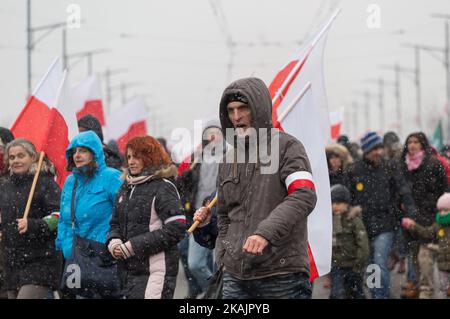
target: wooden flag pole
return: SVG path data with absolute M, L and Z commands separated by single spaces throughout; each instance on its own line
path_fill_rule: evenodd
M 42 165 L 44 159 L 45 153 L 41 151 L 36 172 L 35 173 L 31 189 L 29 194 L 27 203 L 23 217 L 25 219 L 27 219 L 31 205 L 36 186 L 38 180 Z
M 195 221 L 192 225 L 188 230 L 188 233 L 191 234 L 197 228 L 200 223 L 200 221 Z M 218 196 L 216 195 L 213 200 L 209 203 L 207 207 L 208 209 L 212 209 L 216 204 L 218 200 Z

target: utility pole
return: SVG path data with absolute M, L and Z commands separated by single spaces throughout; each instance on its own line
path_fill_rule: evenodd
M 365 105 L 365 112 L 366 124 L 366 128 L 369 129 L 370 125 L 370 118 L 369 114 L 370 100 L 371 96 L 369 92 L 369 91 L 366 90 L 364 93 Z
M 383 78 L 380 78 L 379 81 L 379 102 L 380 122 L 380 128 L 384 133 L 385 127 L 385 116 L 384 97 L 384 82 Z
M 111 80 L 111 76 L 114 75 L 126 72 L 129 70 L 123 68 L 119 69 L 113 69 L 107 68 L 103 75 L 105 77 L 106 87 L 106 103 L 108 111 L 108 114 L 111 110 L 112 95 Z
M 32 52 L 35 46 L 55 29 L 63 27 L 65 30 L 66 22 L 57 23 L 38 27 L 32 27 L 31 6 L 31 0 L 27 0 L 27 92 L 29 97 L 31 95 L 32 85 Z M 66 40 L 65 33 L 63 33 L 63 58 L 67 45 Z M 40 32 L 45 31 L 40 37 L 34 40 L 34 33 Z
M 63 69 L 67 69 L 68 68 L 68 64 L 67 47 L 67 30 L 68 29 L 64 28 L 62 30 L 62 41 L 63 55 L 62 53 L 63 61 Z
M 235 51 L 236 44 L 233 40 L 227 20 L 223 9 L 220 0 L 211 0 L 210 3 L 214 14 L 218 23 L 220 30 L 225 38 L 225 44 L 229 52 L 229 60 L 227 66 L 227 83 L 231 82 L 233 68 L 234 64 Z
M 399 64 L 398 62 L 391 66 L 381 66 L 382 68 L 387 69 L 394 70 L 395 74 L 395 83 L 394 81 L 395 91 L 396 106 L 397 112 L 398 130 L 399 136 L 400 134 L 401 136 L 403 127 L 402 116 L 401 94 L 401 73 L 404 72 L 415 72 L 410 69 L 402 68 Z
M 357 127 L 358 121 L 357 117 L 358 113 L 358 105 L 356 101 L 353 101 L 352 103 L 353 115 L 352 113 L 353 117 L 352 119 L 353 125 L 353 134 L 356 139 L 357 137 L 358 132 Z
M 385 114 L 384 95 L 385 83 L 384 79 L 381 77 L 378 79 L 370 79 L 365 81 L 369 83 L 374 83 L 378 85 L 379 92 L 378 96 L 379 100 L 379 122 L 380 130 L 384 132 L 386 130 L 385 119 Z
M 421 91 L 420 70 L 420 48 L 416 47 L 414 48 L 415 56 L 415 75 L 416 95 L 417 117 L 417 124 L 419 128 L 419 130 L 423 130 L 422 112 L 421 99 Z
M 351 124 L 351 111 L 349 107 L 347 106 L 345 107 L 344 108 L 344 113 L 343 128 L 345 128 L 344 132 L 345 130 L 349 135 L 352 131 Z
M 127 89 L 133 87 L 139 86 L 143 84 L 142 82 L 121 82 L 120 86 L 118 87 L 113 87 L 113 89 L 120 88 L 121 94 L 121 102 L 123 106 L 127 101 L 126 94 Z
M 449 27 L 450 15 L 448 14 L 433 14 L 432 17 L 437 18 L 445 19 L 445 35 L 444 44 L 445 42 L 444 48 L 437 49 L 440 51 L 444 54 L 443 64 L 446 69 L 447 89 L 447 103 L 449 103 L 450 99 L 450 25 Z
M 403 125 L 402 120 L 401 99 L 401 94 L 400 71 L 400 67 L 398 63 L 396 63 L 395 68 L 395 72 L 396 92 L 397 107 L 398 123 L 398 129 L 400 136 L 402 133 L 402 129 Z
M 450 108 L 450 25 L 449 27 L 450 15 L 448 14 L 441 14 L 439 13 L 430 15 L 434 18 L 438 18 L 445 19 L 445 31 L 444 48 L 437 49 L 443 53 L 444 57 L 441 61 L 443 64 L 446 70 L 446 109 Z M 447 125 L 448 129 L 443 131 L 450 131 L 450 112 L 448 112 Z
M 421 105 L 421 86 L 420 75 L 421 71 L 420 64 L 420 50 L 422 49 L 420 45 L 416 45 L 407 44 L 403 45 L 406 47 L 410 47 L 414 49 L 415 59 L 415 67 L 413 70 L 415 77 L 416 95 L 417 117 L 417 124 L 419 128 L 419 130 L 423 130 L 422 108 Z
M 32 64 L 31 66 L 32 61 L 31 60 L 32 42 L 31 21 L 31 0 L 27 0 L 27 89 L 28 97 L 29 95 L 30 97 L 32 88 L 31 89 L 32 84 L 31 82 L 32 76 L 31 72 Z
M 364 109 L 365 125 L 365 129 L 368 130 L 369 130 L 370 126 L 370 103 L 371 95 L 369 91 L 367 90 L 361 92 L 357 92 L 358 94 L 363 96 L 364 98 Z
M 75 65 L 84 58 L 87 58 L 87 72 L 88 76 L 92 75 L 93 73 L 93 55 L 98 54 L 105 53 L 111 51 L 108 49 L 99 49 L 95 50 L 91 50 L 77 53 L 71 54 L 66 57 L 67 61 L 72 58 L 76 58 L 80 59 L 71 65 L 72 67 Z

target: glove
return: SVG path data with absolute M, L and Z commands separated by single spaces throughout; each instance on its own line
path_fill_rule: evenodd
M 43 219 L 46 223 L 50 231 L 56 231 L 60 215 L 59 212 L 55 212 L 48 215 L 43 218 Z

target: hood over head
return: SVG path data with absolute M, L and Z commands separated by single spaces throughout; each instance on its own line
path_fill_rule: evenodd
M 232 82 L 224 91 L 220 103 L 219 111 L 222 131 L 226 138 L 226 128 L 234 128 L 228 116 L 227 106 L 229 102 L 236 101 L 241 101 L 249 105 L 252 116 L 252 127 L 256 129 L 265 128 L 269 129 L 272 128 L 272 102 L 269 91 L 265 83 L 261 79 L 255 78 L 245 78 Z
M 66 151 L 66 158 L 68 162 L 70 161 L 71 151 L 78 147 L 82 147 L 87 148 L 93 152 L 94 156 L 94 160 L 97 164 L 100 170 L 101 169 L 106 167 L 105 158 L 103 150 L 103 146 L 101 141 L 97 134 L 92 131 L 85 131 L 75 136 L 68 147 Z

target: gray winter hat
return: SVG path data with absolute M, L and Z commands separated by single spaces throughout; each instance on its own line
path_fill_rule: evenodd
M 351 200 L 351 195 L 349 191 L 346 186 L 339 184 L 337 184 L 331 187 L 331 197 L 332 203 L 345 203 L 349 204 Z

